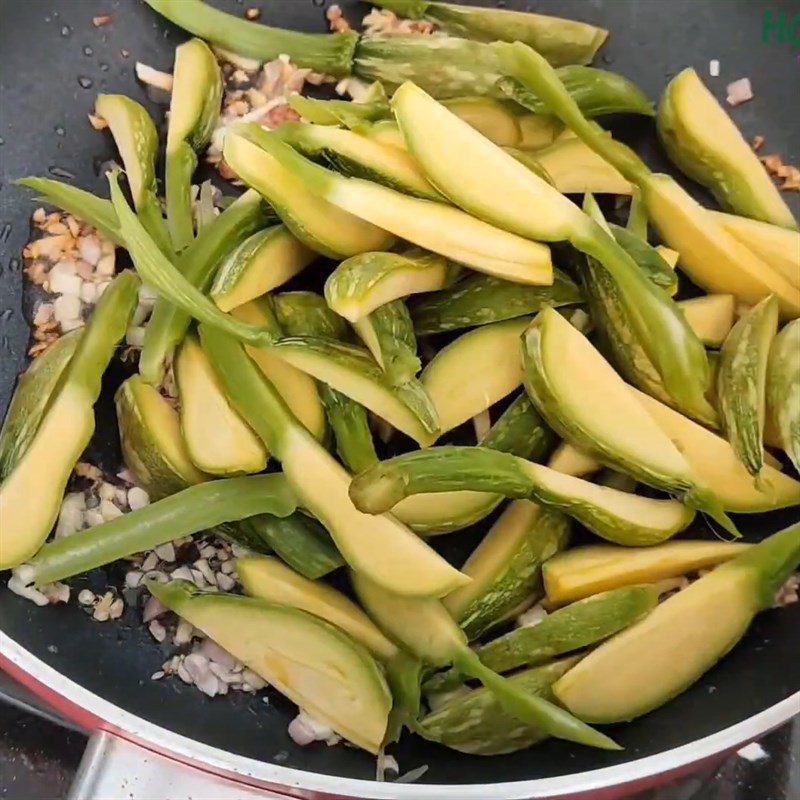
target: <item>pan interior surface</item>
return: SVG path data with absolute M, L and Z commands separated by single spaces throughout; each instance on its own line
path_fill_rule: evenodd
M 51 0 L 45 4 L 0 0 L 0 68 L 3 74 L 0 206 L 0 309 L 4 309 L 0 369 L 0 408 L 6 409 L 17 371 L 23 367 L 28 331 L 20 309 L 29 317 L 32 300 L 24 291 L 18 258 L 27 237 L 32 204 L 29 193 L 12 185 L 13 178 L 33 174 L 56 176 L 107 197 L 101 165 L 114 156 L 109 136 L 93 131 L 86 120 L 97 92 L 123 92 L 148 105 L 159 123 L 164 117 L 133 77 L 136 60 L 169 71 L 174 47 L 186 37 L 139 2 L 111 0 L 100 7 L 92 0 Z M 149 678 L 175 650 L 170 644 L 158 645 L 140 623 L 139 610 L 129 605 L 120 623 L 95 624 L 75 603 L 41 610 L 4 589 L 0 590 L 0 626 L 12 639 L 67 677 L 106 700 L 159 726 L 234 754 L 322 774 L 368 780 L 375 777 L 374 758 L 352 747 L 294 746 L 286 730 L 297 709 L 274 692 L 257 696 L 234 694 L 212 700 L 176 679 L 153 681 Z M 631 723 L 606 729 L 626 749 L 612 754 L 553 740 L 511 755 L 487 758 L 460 754 L 407 735 L 395 750 L 402 772 L 427 763 L 426 783 L 483 784 L 553 777 L 618 765 L 685 745 L 743 721 L 800 691 L 800 604 L 760 615 L 741 644 L 691 689 L 661 709 Z M 769 153 L 800 153 L 800 131 L 794 118 L 796 61 L 788 45 L 761 43 L 761 12 L 759 5 L 731 0 L 723 13 L 713 0 L 674 0 L 668 4 L 630 0 L 540 0 L 535 10 L 599 23 L 612 32 L 596 63 L 631 77 L 655 100 L 668 79 L 688 64 L 707 77 L 709 59 L 721 59 L 722 77 L 708 80 L 719 97 L 726 83 L 746 75 L 751 79 L 757 98 L 733 114 L 747 136 L 766 135 Z M 105 380 L 89 460 L 113 471 L 119 465 L 112 396 L 127 369 L 115 361 Z M 324 31 L 324 4 L 314 0 L 263 0 L 261 22 L 302 30 Z M 652 120 L 638 119 L 612 125 L 616 133 L 638 149 L 655 169 L 670 169 L 656 146 Z M 797 509 L 737 520 L 748 541 L 757 539 L 797 519 Z M 464 559 L 488 526 L 443 538 L 442 549 L 457 562 Z M 97 592 L 122 580 L 122 567 L 113 566 L 72 582 L 74 594 L 86 585 Z M 357 22 L 370 6 L 353 1 L 339 3 L 349 20 Z M 214 4 L 241 15 L 245 6 L 234 0 L 215 0 Z M 91 21 L 99 10 L 112 15 L 111 24 L 95 29 Z M 524 0 L 508 0 L 508 8 L 529 8 Z M 707 194 L 695 186 L 697 196 L 711 205 Z M 693 531 L 707 535 L 701 519 Z

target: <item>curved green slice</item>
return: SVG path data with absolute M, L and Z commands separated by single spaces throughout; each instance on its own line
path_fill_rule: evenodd
M 800 474 L 800 320 L 794 320 L 786 325 L 774 340 L 770 353 L 767 374 L 767 409 L 778 435 L 782 447 Z
M 579 139 L 574 137 L 555 142 L 549 146 L 535 152 L 535 159 L 539 166 L 544 169 L 552 181 L 553 186 L 563 194 L 582 194 L 589 192 L 600 194 L 631 195 L 632 185 L 611 165 Z
M 401 300 L 394 300 L 379 307 L 353 325 L 354 329 L 385 373 L 391 384 L 401 386 L 411 380 L 415 379 L 421 368 L 421 362 L 417 354 L 417 344 L 413 324 L 405 303 Z
M 540 726 L 551 735 L 605 749 L 619 749 L 612 740 L 587 726 L 578 724 L 576 720 L 546 700 L 519 690 L 505 679 L 483 666 L 469 647 L 464 634 L 438 600 L 394 595 L 358 573 L 352 573 L 352 582 L 357 595 L 369 614 L 383 631 L 424 662 L 437 666 L 443 666 L 454 663 L 468 674 L 484 683 L 507 712 L 528 723 Z
M 325 298 L 331 309 L 352 323 L 357 322 L 381 306 L 394 300 L 401 299 L 413 294 L 443 289 L 452 279 L 457 269 L 440 256 L 415 249 L 411 249 L 403 253 L 365 253 L 346 260 L 337 266 L 325 281 Z
M 40 586 L 80 574 L 167 543 L 172 540 L 210 529 L 218 531 L 231 527 L 230 523 L 261 512 L 283 515 L 291 514 L 296 507 L 296 500 L 282 475 L 270 474 L 211 481 L 187 488 L 175 494 L 92 527 L 48 542 L 27 566 L 30 579 Z
M 688 503 L 705 510 L 732 532 L 736 531 L 722 510 L 718 499 L 709 488 L 701 483 L 682 454 L 648 414 L 632 397 L 625 383 L 586 338 L 554 310 L 544 309 L 525 333 L 523 344 L 526 389 L 547 421 L 561 436 L 600 461 L 652 486 L 683 497 Z
M 663 93 L 658 111 L 657 126 L 660 139 L 670 158 L 689 176 L 710 189 L 719 203 L 730 211 L 787 228 L 798 229 L 798 223 L 755 153 L 731 119 L 692 68 L 686 68 L 670 81 Z
M 263 345 L 271 343 L 274 337 L 272 333 L 259 327 L 243 323 L 224 313 L 172 264 L 157 247 L 128 205 L 121 192 L 117 173 L 108 173 L 112 201 L 119 220 L 121 232 L 136 269 L 146 283 L 167 299 L 192 317 L 216 326 L 249 343 Z M 163 371 L 163 359 L 157 366 Z
M 709 347 L 720 347 L 724 342 L 733 327 L 735 315 L 735 299 L 733 295 L 727 294 L 711 294 L 680 301 L 678 304 L 682 310 L 688 323 L 703 343 Z
M 435 200 L 441 197 L 426 178 L 424 173 L 409 153 L 394 147 L 383 145 L 356 132 L 326 125 L 316 125 L 299 122 L 286 122 L 279 127 L 277 135 L 308 158 L 325 162 L 332 168 L 346 175 L 376 182 L 414 196 Z
M 59 512 L 64 491 L 74 466 L 90 440 L 95 428 L 94 405 L 100 393 L 102 376 L 113 355 L 117 344 L 124 334 L 137 303 L 139 282 L 134 272 L 126 271 L 118 275 L 103 294 L 86 326 L 74 353 L 60 377 L 39 425 L 26 450 L 0 486 L 0 570 L 17 566 L 35 554 L 50 532 Z
M 765 261 L 768 265 L 778 272 L 793 286 L 800 288 L 800 231 L 789 229 L 740 216 L 713 211 L 709 212 L 716 222 Z
M 359 347 L 318 337 L 300 336 L 281 339 L 269 351 L 296 368 L 350 397 L 423 445 L 432 443 L 438 431 L 438 422 L 434 406 L 422 387 L 416 382 L 410 381 L 399 387 L 393 386 L 367 351 Z
M 246 593 L 251 596 L 273 603 L 298 608 L 323 619 L 341 629 L 368 649 L 377 658 L 384 661 L 390 660 L 397 654 L 398 648 L 382 634 L 362 609 L 342 593 L 320 581 L 313 581 L 303 577 L 276 559 L 265 556 L 249 556 L 236 559 L 236 569 Z
M 314 192 L 315 201 L 322 200 L 372 225 L 461 264 L 520 283 L 549 285 L 552 281 L 552 266 L 549 248 L 481 221 L 447 204 L 408 196 L 384 186 L 360 179 L 344 177 L 309 161 L 275 136 L 257 127 L 243 129 L 239 126 L 226 136 L 226 146 L 239 147 L 242 131 L 267 153 L 268 159 L 252 153 L 252 164 L 263 161 L 280 169 L 284 188 L 297 185 L 305 192 Z M 388 249 L 388 242 L 379 247 L 364 246 L 352 253 Z M 324 206 L 316 210 L 322 214 L 327 213 Z M 263 164 L 257 171 L 263 176 Z
M 221 311 L 229 311 L 282 285 L 300 272 L 316 258 L 316 253 L 293 236 L 285 226 L 279 225 L 255 233 L 231 252 L 220 265 L 209 294 Z
M 500 41 L 522 41 L 534 48 L 556 66 L 564 64 L 585 64 L 591 62 L 597 51 L 608 36 L 608 31 L 585 22 L 523 11 L 515 11 L 498 8 L 473 7 L 443 2 L 432 2 L 428 0 L 378 0 L 376 4 L 392 11 L 403 17 L 428 20 L 436 25 L 437 29 L 450 35 L 487 42 Z
M 322 440 L 326 432 L 325 413 L 316 382 L 313 378 L 284 361 L 267 348 L 247 346 L 246 352 L 284 400 L 292 409 L 295 416 L 317 440 Z M 253 324 L 262 325 L 275 332 L 277 337 L 285 329 L 277 320 L 275 298 L 260 298 L 238 307 L 233 312 L 233 316 Z M 302 322 L 307 326 L 316 318 L 305 312 L 302 316 Z M 296 309 L 298 304 L 292 302 L 292 308 Z M 296 322 L 301 322 L 298 318 L 294 317 Z
M 677 276 L 663 257 L 646 243 L 622 229 L 610 230 L 612 237 L 594 237 L 578 245 L 586 254 L 595 274 L 605 272 L 603 307 L 611 310 L 607 318 L 614 321 L 614 339 L 626 340 L 634 355 L 626 360 L 625 347 L 618 344 L 616 348 L 620 363 L 628 363 L 630 372 L 654 391 L 669 397 L 674 404 L 710 425 L 716 424 L 716 415 L 706 396 L 710 385 L 710 372 L 705 348 L 671 297 L 677 288 Z M 610 268 L 612 258 L 621 252 L 627 257 Z M 585 195 L 585 201 L 594 206 L 599 211 L 591 195 Z M 617 249 L 606 250 L 613 238 Z
M 766 413 L 766 377 L 770 349 L 777 332 L 778 320 L 778 304 L 775 296 L 769 296 L 745 314 L 734 326 L 722 346 L 717 383 L 717 396 L 724 428 L 731 444 L 750 474 L 758 477 L 763 466 L 763 435 Z
M 203 472 L 224 476 L 262 472 L 267 466 L 268 454 L 262 442 L 231 406 L 195 336 L 189 334 L 180 347 L 175 358 L 174 369 L 180 405 L 181 430 L 191 461 Z
M 347 325 L 334 311 L 330 309 L 321 295 L 311 291 L 291 291 L 272 295 L 269 300 L 275 316 L 286 336 L 314 336 L 341 340 L 347 338 Z
M 390 116 L 388 101 L 381 85 L 376 82 L 372 87 L 379 87 L 375 97 L 363 98 L 358 102 L 336 99 L 316 99 L 297 94 L 291 95 L 288 100 L 290 107 L 309 122 L 319 125 L 344 126 L 351 129 L 364 127 L 366 123 L 384 119 Z
M 157 130 L 147 110 L 140 104 L 128 97 L 116 94 L 98 94 L 95 105 L 95 113 L 106 121 L 114 139 L 123 162 L 135 209 L 147 231 L 165 254 L 170 255 L 172 251 L 169 234 L 162 214 L 156 178 L 155 166 L 159 143 Z
M 503 672 L 528 664 L 537 664 L 559 655 L 593 645 L 632 625 L 652 611 L 658 603 L 659 591 L 654 584 L 627 586 L 596 594 L 552 612 L 534 626 L 518 628 L 479 648 L 478 655 L 485 664 L 496 671 Z
M 298 609 L 234 595 L 222 594 L 203 594 L 187 581 L 173 581 L 168 584 L 148 583 L 148 588 L 162 603 L 199 629 L 299 706 L 356 745 L 374 753 L 380 751 L 391 708 L 391 696 L 382 672 L 367 650 L 330 623 Z
M 362 405 L 324 383 L 318 388 L 326 411 L 328 422 L 333 432 L 338 455 L 347 469 L 356 474 L 376 464 L 378 460 L 366 410 Z
M 226 134 L 223 153 L 225 160 L 236 174 L 247 184 L 258 191 L 275 209 L 294 236 L 310 248 L 326 256 L 337 259 L 349 257 L 363 252 L 387 249 L 394 243 L 389 233 L 333 205 L 325 199 L 306 182 L 263 148 L 261 140 L 271 141 L 268 134 L 259 126 L 253 123 L 239 123 Z
M 382 462 L 357 476 L 352 481 L 349 492 L 356 507 L 368 513 L 380 513 L 391 509 L 405 497 L 418 493 L 467 490 L 490 491 L 514 498 L 533 500 L 548 508 L 560 511 L 578 520 L 591 531 L 607 540 L 628 546 L 642 546 L 661 543 L 688 527 L 694 517 L 694 511 L 676 500 L 659 500 L 632 494 L 579 479 L 517 457 L 482 447 L 442 446 L 405 454 Z
M 567 545 L 570 533 L 569 519 L 562 514 L 545 510 L 528 500 L 516 500 L 507 507 L 463 565 L 460 571 L 472 578 L 472 582 L 444 598 L 442 603 L 471 640 L 478 638 L 489 629 L 513 616 L 541 595 L 541 564 Z
M 678 540 L 644 548 L 627 548 L 606 544 L 596 544 L 580 546 L 558 553 L 543 566 L 543 578 L 549 604 L 561 606 L 595 596 L 604 596 L 623 587 L 644 582 L 654 583 L 716 566 L 739 555 L 753 545 L 710 540 Z M 578 608 L 576 604 L 566 608 Z
M 225 531 L 228 536 L 259 552 L 272 551 L 290 567 L 309 580 L 316 580 L 343 566 L 345 562 L 325 528 L 315 519 L 300 511 L 281 517 L 274 514 L 260 514 L 241 521 L 235 531 Z
M 293 64 L 341 77 L 351 74 L 353 56 L 358 37 L 356 32 L 312 34 L 271 27 L 220 11 L 202 0 L 145 0 L 150 7 L 180 27 L 229 51 L 262 61 L 271 61 L 285 54 Z
M 453 98 L 444 102 L 447 107 L 460 118 L 492 141 L 501 146 L 508 147 L 516 147 L 520 145 L 522 136 L 518 117 L 510 107 L 510 104 L 485 96 Z
M 414 727 L 414 731 L 424 738 L 438 743 L 457 751 L 482 756 L 498 755 L 528 748 L 547 738 L 547 734 L 538 726 L 523 722 L 505 710 L 488 688 L 481 687 L 453 699 L 420 719 Z M 551 689 L 553 683 L 578 662 L 578 658 L 566 658 L 549 664 L 528 669 L 508 677 L 509 683 L 527 693 L 539 695 L 548 700 L 554 699 Z
M 588 193 L 584 198 L 583 209 L 614 239 L 637 271 L 609 269 L 609 262 L 603 253 L 611 238 L 601 236 L 593 238 L 583 248 L 587 254 L 584 289 L 592 301 L 592 311 L 613 352 L 616 361 L 628 379 L 657 396 L 668 398 L 672 404 L 711 426 L 717 425 L 716 412 L 707 397 L 710 381 L 710 372 L 705 348 L 673 300 L 657 287 L 653 268 L 658 262 L 662 276 L 665 271 L 674 283 L 676 276 L 664 259 L 639 238 L 620 228 L 615 234 L 608 226 L 594 197 Z M 627 239 L 629 249 L 618 243 Z
M 631 393 L 681 452 L 700 482 L 713 491 L 728 512 L 749 513 L 772 510 L 800 504 L 800 482 L 784 474 L 768 464 L 762 467 L 760 486 L 756 484 L 728 441 L 649 396 L 630 387 Z
M 421 534 L 431 535 L 455 531 L 469 526 L 483 519 L 499 505 L 503 498 L 501 494 L 466 490 L 412 495 L 400 501 L 392 510 L 393 515 Z M 545 456 L 553 444 L 554 437 L 523 391 L 508 407 L 491 428 L 480 444 L 484 447 L 514 454 L 522 458 L 537 460 Z
M 157 500 L 209 479 L 210 476 L 198 470 L 191 459 L 181 432 L 178 412 L 153 386 L 147 383 L 138 375 L 134 375 L 121 384 L 115 396 L 116 407 L 123 461 L 152 499 Z
M 647 615 L 657 604 L 659 595 L 657 587 L 650 584 L 621 587 L 590 596 L 550 613 L 534 625 L 517 628 L 479 647 L 477 651 L 479 657 L 486 666 L 498 672 L 506 672 L 522 666 L 543 664 L 558 656 L 594 645 L 628 627 Z M 452 669 L 431 677 L 423 686 L 426 693 L 446 691 L 458 687 L 464 679 L 458 671 Z
M 735 294 L 743 303 L 754 304 L 770 293 L 778 295 L 782 317 L 793 318 L 800 314 L 800 290 L 734 236 L 697 202 L 669 175 L 652 173 L 632 149 L 605 136 L 598 127 L 586 119 L 558 74 L 534 51 L 524 45 L 499 43 L 493 46 L 505 69 L 543 98 L 547 112 L 558 116 L 573 132 L 610 162 L 640 190 L 649 218 L 667 245 L 680 254 L 681 266 L 693 282 L 710 292 Z
M 660 706 L 688 688 L 739 642 L 757 613 L 773 604 L 775 592 L 800 563 L 800 524 L 796 524 L 771 536 L 669 598 L 643 620 L 597 648 L 555 684 L 554 691 L 558 699 L 578 716 L 588 721 L 607 723 L 631 720 Z
M 176 266 L 189 283 L 203 291 L 207 290 L 212 280 L 214 271 L 222 259 L 248 237 L 274 220 L 272 212 L 255 191 L 249 190 L 239 197 L 210 224 L 200 230 L 197 237 L 177 259 Z M 144 341 L 139 361 L 140 374 L 151 384 L 158 385 L 163 377 L 166 361 L 183 338 L 191 321 L 191 315 L 164 297 L 158 297 L 145 331 Z
M 521 317 L 480 327 L 464 334 L 438 352 L 425 368 L 420 379 L 438 414 L 441 433 L 445 433 L 470 419 L 505 397 L 521 385 L 523 377 L 522 360 L 519 349 L 519 338 L 530 323 L 530 317 Z
M 201 341 L 233 405 L 263 440 L 272 454 L 282 463 L 284 474 L 298 497 L 298 502 L 316 517 L 328 530 L 348 564 L 392 591 L 420 596 L 442 596 L 468 580 L 463 576 L 405 526 L 389 514 L 369 517 L 358 511 L 348 496 L 350 475 L 299 423 L 285 403 L 248 357 L 236 340 L 213 328 L 200 326 Z
M 165 169 L 165 190 L 168 227 L 174 250 L 180 253 L 195 237 L 190 193 L 191 179 L 197 164 L 197 155 L 208 143 L 219 115 L 223 89 L 221 71 L 214 54 L 205 42 L 199 39 L 192 39 L 176 47 L 166 146 Z
M 412 300 L 409 305 L 417 335 L 426 335 L 493 323 L 538 312 L 546 305 L 558 307 L 580 303 L 583 299 L 582 290 L 564 273 L 555 268 L 553 284 L 549 286 L 524 286 L 487 275 L 468 274 L 451 286 Z
M 677 398 L 670 394 L 661 376 L 649 356 L 633 322 L 639 310 L 635 304 L 631 304 L 614 279 L 602 265 L 590 256 L 580 261 L 582 283 L 591 316 L 601 334 L 605 352 L 622 377 L 642 390 L 704 424 L 718 428 L 719 422 L 715 409 L 704 396 L 699 406 L 695 403 L 686 404 L 683 397 Z
M 625 76 L 608 70 L 579 65 L 567 65 L 554 70 L 569 96 L 587 119 L 610 114 L 636 114 L 654 117 L 653 104 L 642 90 Z M 512 100 L 535 114 L 544 115 L 553 113 L 546 102 L 513 72 L 507 74 L 507 65 L 503 55 L 497 56 L 506 46 L 500 42 L 490 47 L 501 71 L 505 75 L 494 85 L 494 94 Z M 519 44 L 526 50 L 531 49 Z
M 60 337 L 41 354 L 33 360 L 27 370 L 20 375 L 0 432 L 0 480 L 4 480 L 27 451 L 46 413 L 46 409 L 63 373 L 76 349 L 83 331 L 79 328 Z

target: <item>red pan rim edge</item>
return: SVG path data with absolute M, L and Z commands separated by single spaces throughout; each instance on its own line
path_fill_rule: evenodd
M 0 632 L 0 667 L 66 716 L 90 730 L 103 729 L 204 771 L 211 772 L 251 785 L 281 791 L 308 798 L 372 798 L 386 800 L 421 800 L 427 796 L 443 800 L 485 800 L 487 784 L 466 784 L 452 785 L 416 783 L 412 784 L 382 783 L 317 774 L 257 761 L 197 742 L 142 719 L 86 690 L 33 655 L 4 633 Z M 800 692 L 796 692 L 780 702 L 745 720 L 711 735 L 674 749 L 619 765 L 560 777 L 494 784 L 492 794 L 498 800 L 531 800 L 537 798 L 571 797 L 614 787 L 628 786 L 711 759 L 757 738 L 800 713 Z

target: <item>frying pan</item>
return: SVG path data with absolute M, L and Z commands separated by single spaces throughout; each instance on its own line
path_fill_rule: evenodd
M 242 783 L 297 797 L 468 798 L 614 797 L 687 770 L 758 737 L 800 712 L 800 605 L 761 614 L 736 649 L 682 697 L 630 724 L 610 727 L 609 733 L 625 747 L 621 753 L 606 753 L 554 740 L 512 755 L 488 758 L 459 754 L 415 737 L 405 737 L 395 751 L 402 770 L 430 765 L 417 784 L 376 783 L 374 759 L 353 747 L 294 746 L 285 732 L 295 707 L 272 691 L 267 700 L 242 694 L 211 700 L 177 680 L 150 681 L 171 648 L 155 643 L 139 622 L 139 612 L 129 606 L 119 624 L 95 624 L 73 604 L 42 610 L 0 588 L 0 665 L 72 721 L 103 734 L 93 740 L 76 797 L 103 796 L 104 779 L 123 771 L 130 779 L 124 796 L 188 796 L 187 786 L 200 797 L 197 770 L 175 778 L 176 760 L 201 769 L 209 797 L 250 797 Z M 6 408 L 17 373 L 24 365 L 31 296 L 24 291 L 18 255 L 28 236 L 28 219 L 33 207 L 27 194 L 10 183 L 13 178 L 29 174 L 57 175 L 91 191 L 108 192 L 99 165 L 115 155 L 109 138 L 92 130 L 86 121 L 97 91 L 123 92 L 148 105 L 158 121 L 164 118 L 132 76 L 136 59 L 169 71 L 175 46 L 186 36 L 136 0 L 0 0 L 0 69 L 2 73 L 0 223 L 0 408 Z M 604 25 L 613 32 L 597 63 L 628 75 L 655 99 L 669 77 L 688 64 L 707 77 L 709 59 L 721 61 L 721 78 L 708 80 L 718 97 L 729 80 L 750 76 L 757 98 L 732 113 L 747 135 L 765 134 L 768 149 L 797 164 L 800 147 L 796 97 L 799 66 L 789 44 L 761 44 L 763 4 L 745 0 L 545 0 L 530 2 L 508 0 L 505 6 L 573 17 Z M 107 374 L 89 458 L 109 470 L 119 466 L 112 396 L 126 369 L 117 363 Z M 324 0 L 261 0 L 262 22 L 301 30 L 324 31 Z M 636 146 L 656 169 L 669 169 L 655 143 L 652 120 L 627 119 L 613 125 L 616 134 Z M 796 510 L 737 520 L 749 540 L 756 540 L 798 518 Z M 444 538 L 442 548 L 457 562 L 465 557 L 488 526 Z M 73 582 L 75 592 L 86 586 L 98 591 L 121 578 L 121 569 L 112 565 Z M 368 8 L 365 3 L 339 1 L 348 18 L 358 20 Z M 215 0 L 214 4 L 241 15 L 249 0 Z M 779 4 L 787 19 L 800 11 L 799 1 Z M 228 795 L 224 784 L 210 776 L 226 775 L 240 784 Z M 93 28 L 92 17 L 105 12 L 113 16 L 111 24 Z M 712 201 L 697 187 L 691 187 L 707 205 Z M 699 522 L 695 534 L 708 535 Z

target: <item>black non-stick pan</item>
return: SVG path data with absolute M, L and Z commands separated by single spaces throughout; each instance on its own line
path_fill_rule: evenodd
M 0 588 L 0 664 L 72 718 L 217 772 L 303 796 L 500 798 L 581 795 L 611 797 L 602 787 L 628 787 L 711 757 L 756 737 L 800 711 L 800 604 L 760 615 L 741 644 L 694 687 L 658 711 L 609 731 L 626 749 L 610 754 L 554 740 L 513 755 L 490 758 L 462 755 L 409 735 L 395 753 L 403 771 L 427 764 L 428 771 L 417 785 L 374 784 L 375 762 L 367 753 L 348 747 L 295 746 L 285 731 L 296 710 L 275 692 L 256 697 L 240 694 L 211 700 L 177 680 L 150 681 L 170 649 L 154 642 L 131 607 L 119 624 L 95 624 L 73 604 L 41 610 Z M 0 234 L 0 408 L 5 409 L 18 371 L 25 365 L 30 298 L 23 286 L 19 252 L 27 239 L 32 203 L 27 192 L 12 185 L 13 178 L 29 174 L 54 175 L 91 191 L 107 192 L 100 166 L 114 155 L 109 137 L 92 130 L 87 121 L 97 91 L 126 93 L 149 106 L 158 121 L 164 116 L 133 77 L 136 59 L 169 71 L 175 46 L 186 36 L 137 0 L 0 0 L 0 160 L 2 167 Z M 763 14 L 768 7 L 789 19 L 800 12 L 800 2 L 763 3 L 753 0 L 508 0 L 505 6 L 585 19 L 610 29 L 611 35 L 597 62 L 633 78 L 654 100 L 668 79 L 688 64 L 696 68 L 720 98 L 731 80 L 748 76 L 756 98 L 731 112 L 746 135 L 766 135 L 766 151 L 780 153 L 787 162 L 800 162 L 800 119 L 797 113 L 800 64 L 789 38 L 762 40 Z M 324 0 L 214 0 L 214 4 L 241 15 L 246 4 L 260 6 L 262 22 L 301 30 L 324 31 Z M 107 374 L 90 457 L 111 470 L 120 464 L 111 396 L 125 369 L 119 364 Z M 670 169 L 655 143 L 652 120 L 640 119 L 613 124 L 616 134 L 635 144 L 655 168 Z M 750 540 L 756 540 L 798 518 L 797 510 L 736 520 Z M 448 555 L 462 560 L 486 526 L 444 539 Z M 75 582 L 99 590 L 122 574 L 112 567 Z M 358 21 L 368 5 L 349 0 L 340 4 L 348 17 Z M 708 78 L 710 59 L 720 61 L 720 78 Z M 110 13 L 111 24 L 94 28 L 92 17 Z M 698 189 L 698 196 L 710 206 L 711 200 Z M 114 750 L 97 746 L 95 755 Z

